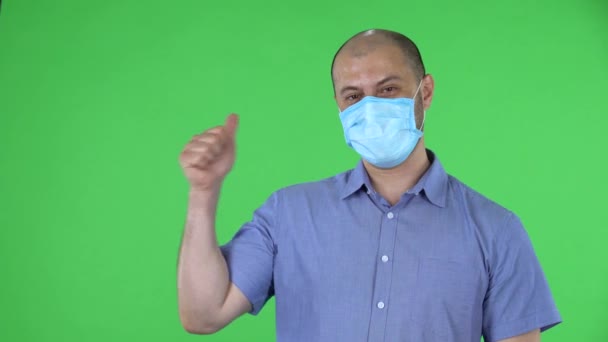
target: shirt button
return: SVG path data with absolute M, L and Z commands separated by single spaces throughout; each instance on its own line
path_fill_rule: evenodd
M 394 218 L 394 214 L 392 212 L 388 212 L 387 215 L 388 219 L 392 219 Z
M 381 301 L 377 303 L 377 307 L 380 309 L 383 309 L 385 306 L 384 302 Z
M 386 263 L 388 260 L 389 259 L 387 255 L 383 255 L 381 258 L 382 262 Z

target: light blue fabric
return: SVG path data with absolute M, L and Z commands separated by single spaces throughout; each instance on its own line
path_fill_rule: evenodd
M 244 225 L 229 243 L 221 247 L 228 264 L 231 280 L 253 304 L 252 314 L 257 314 L 272 295 L 276 297 L 277 342 L 419 342 L 430 341 L 479 342 L 482 334 L 488 342 L 497 341 L 539 328 L 545 330 L 561 321 L 543 273 L 524 228 L 516 215 L 484 197 L 447 174 L 432 152 L 427 151 L 433 163 L 415 187 L 403 195 L 400 202 L 392 207 L 373 191 L 363 165 L 359 164 L 355 169 L 321 181 L 292 186 L 275 192 L 254 214 L 252 221 Z
M 353 148 L 363 159 L 380 168 L 392 168 L 404 162 L 417 144 L 423 132 L 416 127 L 414 107 L 416 103 L 414 99 L 418 91 L 417 89 L 413 98 L 383 98 L 367 96 L 358 102 L 350 106 L 340 113 L 340 118 L 343 128 L 347 145 Z

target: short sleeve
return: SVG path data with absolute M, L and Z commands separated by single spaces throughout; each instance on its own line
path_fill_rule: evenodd
M 483 306 L 483 334 L 485 342 L 493 342 L 523 334 L 536 329 L 546 330 L 561 322 L 561 318 L 553 299 L 547 282 L 530 240 L 521 222 L 517 216 L 510 214 L 503 228 L 497 235 L 489 262 L 489 283 Z
M 257 315 L 267 301 L 274 295 L 273 284 L 273 269 L 275 250 L 273 235 L 276 228 L 276 192 L 259 208 L 255 211 L 252 220 L 242 226 L 228 243 L 220 247 L 228 267 L 231 282 L 243 292 L 252 305 L 251 314 Z

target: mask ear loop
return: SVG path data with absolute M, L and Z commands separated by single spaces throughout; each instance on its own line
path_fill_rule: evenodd
M 424 126 L 426 115 L 426 110 L 423 110 L 423 118 L 421 126 L 419 130 L 422 131 L 422 130 Z M 413 99 L 415 104 L 415 101 L 417 94 L 421 87 L 423 80 L 423 78 L 420 82 L 418 87 L 415 93 Z
M 423 113 L 423 118 L 421 126 L 419 130 L 422 132 L 422 130 L 424 126 L 426 115 L 426 110 L 424 110 Z

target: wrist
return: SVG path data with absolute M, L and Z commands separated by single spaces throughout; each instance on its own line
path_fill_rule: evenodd
M 218 182 L 208 186 L 191 186 L 189 189 L 189 194 L 190 196 L 198 197 L 205 196 L 203 197 L 209 196 L 213 196 L 217 195 L 220 191 L 221 187 L 221 182 Z

